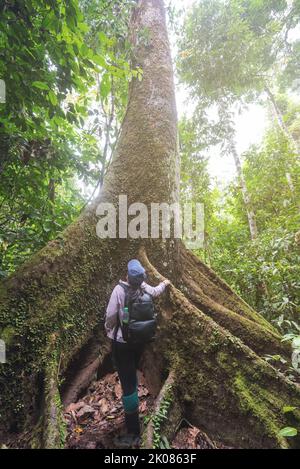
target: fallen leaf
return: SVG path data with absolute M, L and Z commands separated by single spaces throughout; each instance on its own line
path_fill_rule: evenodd
M 72 403 L 66 408 L 65 412 L 68 413 L 72 413 L 74 411 L 76 412 L 84 406 L 85 406 L 85 402 L 84 401 L 80 401 L 76 403 Z
M 117 379 L 115 372 L 114 374 L 110 374 L 106 376 L 105 380 L 107 385 L 115 384 L 116 380 L 116 377 Z
M 84 417 L 86 417 L 96 412 L 95 411 L 91 406 L 90 406 L 86 405 L 80 409 L 77 414 L 77 418 L 80 419 Z
M 96 449 L 97 444 L 95 443 L 97 442 L 89 441 L 86 445 L 86 449 Z
M 79 434 L 83 433 L 83 429 L 80 427 L 76 427 L 74 430 L 75 433 Z
M 107 413 L 109 409 L 109 405 L 108 401 L 104 398 L 102 398 L 98 403 L 100 407 L 101 413 L 103 414 Z

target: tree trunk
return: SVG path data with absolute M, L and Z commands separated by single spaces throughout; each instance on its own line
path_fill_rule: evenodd
M 2 427 L 11 431 L 26 431 L 29 447 L 57 447 L 63 444 L 63 427 L 61 421 L 60 398 L 65 405 L 76 398 L 87 385 L 97 369 L 105 364 L 109 348 L 103 329 L 98 327 L 112 289 L 125 271 L 128 259 L 137 255 L 146 266 L 151 281 L 156 282 L 164 275 L 169 275 L 173 282 L 169 294 L 158 301 L 159 319 L 158 340 L 147 348 L 142 365 L 150 391 L 158 396 L 157 410 L 167 391 L 171 397 L 166 434 L 171 435 L 183 417 L 205 430 L 210 437 L 236 447 L 287 447 L 298 444 L 299 440 L 289 440 L 277 435 L 280 429 L 288 424 L 282 410 L 284 405 L 300 407 L 300 388 L 263 359 L 263 355 L 276 353 L 288 357 L 290 353 L 289 347 L 281 342 L 279 335 L 273 327 L 239 298 L 228 286 L 179 242 L 158 240 L 99 239 L 96 234 L 96 207 L 102 201 L 118 203 L 118 194 L 127 194 L 129 202 L 175 202 L 178 198 L 178 178 L 177 125 L 172 66 L 166 27 L 163 0 L 140 0 L 134 13 L 131 28 L 136 63 L 143 67 L 143 79 L 132 81 L 128 106 L 119 141 L 99 198 L 64 232 L 62 237 L 50 243 L 1 285 L 0 315 L 1 337 L 7 343 L 7 363 L 1 366 L 1 407 Z M 297 426 L 300 420 L 299 409 L 288 414 Z M 150 426 L 145 437 L 145 446 L 152 446 L 152 431 Z M 146 44 L 139 34 L 149 28 L 149 39 Z
M 287 138 L 292 144 L 294 148 L 297 155 L 298 156 L 300 156 L 300 149 L 298 143 L 295 139 L 292 134 L 289 130 L 283 118 L 282 113 L 278 106 L 276 99 L 270 88 L 266 85 L 265 90 L 270 101 L 272 106 L 274 115 L 279 127 Z
M 252 241 L 256 239 L 258 234 L 255 214 L 251 205 L 251 199 L 249 194 L 244 176 L 240 159 L 235 147 L 232 145 L 232 153 L 234 160 L 238 176 L 241 186 L 243 197 L 244 202 L 247 214 L 248 221 L 251 239 Z
M 291 143 L 298 158 L 299 158 L 300 154 L 300 149 L 298 143 L 294 138 L 292 134 L 289 130 L 283 119 L 282 114 L 277 104 L 275 97 L 269 87 L 265 85 L 265 90 L 271 103 L 272 108 L 275 119 L 278 125 L 282 132 Z M 291 165 L 287 163 L 286 179 L 290 191 L 293 197 L 295 197 L 295 188 L 291 173 L 290 174 Z

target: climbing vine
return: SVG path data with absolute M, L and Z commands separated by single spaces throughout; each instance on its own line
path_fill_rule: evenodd
M 153 448 L 164 448 L 168 449 L 169 445 L 168 441 L 165 436 L 161 435 L 161 428 L 163 421 L 167 419 L 168 411 L 173 400 L 172 389 L 172 385 L 166 385 L 166 392 L 158 410 L 154 414 L 151 419 L 154 430 L 153 435 Z

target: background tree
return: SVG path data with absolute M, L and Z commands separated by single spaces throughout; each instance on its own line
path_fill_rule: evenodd
M 179 123 L 181 170 L 180 200 L 182 204 L 196 202 L 204 204 L 205 229 L 204 238 L 204 245 L 201 251 L 205 262 L 209 264 L 211 261 L 210 257 L 211 255 L 208 241 L 210 229 L 212 226 L 212 221 L 215 208 L 215 200 L 218 195 L 218 191 L 212 187 L 212 183 L 210 179 L 208 168 L 208 157 L 205 152 L 207 146 L 206 137 L 209 138 L 205 133 L 204 126 L 201 130 L 197 121 L 184 117 Z
M 260 146 L 251 148 L 244 155 L 245 164 L 243 168 L 257 217 L 260 235 L 257 241 L 252 248 L 247 241 L 247 223 L 245 219 L 242 200 L 237 189 L 236 183 L 232 183 L 226 196 L 223 211 L 223 216 L 214 221 L 214 233 L 211 237 L 213 258 L 212 264 L 218 271 L 223 272 L 224 276 L 236 290 L 240 292 L 247 301 L 261 311 L 269 319 L 277 320 L 282 313 L 289 319 L 297 320 L 299 305 L 298 282 L 297 278 L 298 252 L 295 237 L 299 224 L 298 201 L 300 196 L 298 182 L 294 188 L 295 199 L 285 183 L 286 160 L 289 160 L 293 173 L 294 180 L 299 182 L 299 168 L 296 162 L 296 155 L 290 152 L 290 148 L 285 136 L 278 132 L 277 126 L 270 128 Z M 258 295 L 257 288 L 258 283 L 264 283 L 267 287 L 266 295 L 262 297 Z
M 274 83 L 273 76 L 276 72 L 279 79 L 278 69 L 282 74 L 286 63 L 292 61 L 297 52 L 297 45 L 290 40 L 289 35 L 296 23 L 298 14 L 296 2 L 289 3 L 284 0 L 279 2 L 242 0 L 225 2 L 207 0 L 203 2 L 196 2 L 186 19 L 180 46 L 179 62 L 179 70 L 181 78 L 189 87 L 192 96 L 198 106 L 207 113 L 212 106 L 216 106 L 218 111 L 217 120 L 220 124 L 212 123 L 216 133 L 215 144 L 219 139 L 223 144 L 224 152 L 233 156 L 240 184 L 249 223 L 251 239 L 257 238 L 256 220 L 250 195 L 245 180 L 240 159 L 236 149 L 233 105 L 237 103 L 241 105 L 255 101 L 266 91 L 280 125 L 295 148 L 295 142 L 285 125 L 269 83 Z M 293 183 L 290 168 L 286 167 L 286 178 L 289 188 L 293 193 Z

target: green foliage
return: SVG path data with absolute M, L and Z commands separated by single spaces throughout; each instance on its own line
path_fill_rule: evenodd
M 129 14 L 133 2 L 125 1 L 121 14 L 116 15 L 117 2 L 102 0 L 87 2 L 75 0 L 43 1 L 30 0 L 26 2 L 7 2 L 0 6 L 0 77 L 6 83 L 6 102 L 0 105 L 0 277 L 6 276 L 35 251 L 54 238 L 78 215 L 86 202 L 81 192 L 81 187 L 102 183 L 118 132 L 126 103 L 128 82 L 137 71 L 131 71 L 128 63 L 129 49 L 125 39 Z
M 276 58 L 274 52 L 278 47 L 272 47 L 282 26 L 276 17 L 286 2 L 271 2 L 237 1 L 225 2 L 217 0 L 206 0 L 196 4 L 187 19 L 185 25 L 184 36 L 181 42 L 179 66 L 182 77 L 192 88 L 195 94 L 202 94 L 215 100 L 224 96 L 224 92 L 233 96 L 240 96 L 254 87 L 261 86 L 262 78 Z
M 281 430 L 280 429 L 279 435 L 283 437 L 292 437 L 297 436 L 298 432 L 296 428 L 292 427 L 286 427 Z
M 214 101 L 224 97 L 236 99 L 244 95 L 251 97 L 255 92 L 259 92 L 263 89 L 273 67 L 278 66 L 278 62 L 284 55 L 285 63 L 292 60 L 295 45 L 288 42 L 288 34 L 297 22 L 297 14 L 296 9 L 290 9 L 285 0 L 276 1 L 272 0 L 235 0 L 224 2 L 220 0 L 205 0 L 200 2 L 196 2 L 186 19 L 180 42 L 178 65 L 181 78 L 188 84 L 197 100 L 202 98 Z
M 292 151 L 286 138 L 275 129 L 270 129 L 260 147 L 253 147 L 244 156 L 244 173 L 257 221 L 259 234 L 258 239 L 253 242 L 249 240 L 247 222 L 241 193 L 238 186 L 234 183 L 229 187 L 225 201 L 219 205 L 221 215 L 215 216 L 213 226 L 209 234 L 210 238 L 211 263 L 240 294 L 252 305 L 263 313 L 271 321 L 282 315 L 287 319 L 297 320 L 300 311 L 299 294 L 299 265 L 300 258 L 299 247 L 295 237 L 299 224 L 299 208 L 298 203 L 300 199 L 299 172 L 296 156 Z M 294 193 L 291 192 L 286 180 L 286 166 L 288 161 L 291 169 L 291 176 L 294 182 Z
M 213 188 L 210 179 L 208 169 L 208 157 L 206 153 L 206 142 L 210 138 L 209 133 L 205 134 L 205 129 L 203 132 L 201 125 L 198 121 L 183 117 L 179 123 L 180 148 L 181 166 L 181 174 L 180 195 L 182 203 L 190 202 L 203 203 L 205 211 L 205 228 L 206 232 L 210 230 L 214 222 L 213 217 L 215 202 L 219 195 L 218 190 Z M 209 251 L 205 249 L 200 251 L 204 257 L 205 261 L 209 261 Z
M 283 408 L 283 412 L 286 413 L 292 412 L 298 408 L 296 407 L 290 406 L 286 406 Z
M 192 123 L 184 122 L 180 124 L 181 139 L 184 143 L 181 148 L 182 158 L 182 192 L 185 200 L 202 200 L 205 205 L 205 248 L 198 251 L 198 255 L 211 265 L 227 282 L 235 290 L 251 305 L 279 328 L 285 334 L 289 333 L 291 342 L 299 335 L 300 291 L 300 256 L 298 235 L 300 218 L 299 205 L 300 196 L 298 156 L 286 136 L 273 125 L 267 131 L 261 144 L 250 148 L 243 156 L 243 172 L 256 217 L 259 235 L 253 242 L 249 238 L 248 221 L 239 182 L 234 180 L 224 191 L 212 187 L 206 168 L 207 160 L 200 160 L 198 155 L 205 155 L 206 143 L 205 134 L 202 140 L 200 132 L 192 133 L 191 129 L 197 128 L 197 122 Z M 282 97 L 279 101 L 285 120 L 289 127 L 294 127 L 297 139 L 298 105 Z M 287 166 L 295 189 L 291 191 L 286 176 Z M 297 371 L 292 363 L 288 371 L 292 377 Z M 193 150 L 196 140 L 198 153 Z M 268 360 L 280 359 L 280 357 L 269 357 Z
M 241 109 L 248 103 L 265 99 L 265 90 L 276 87 L 279 83 L 283 92 L 292 85 L 292 79 L 296 83 L 297 74 L 296 69 L 289 74 L 287 70 L 297 61 L 297 41 L 293 41 L 289 35 L 297 23 L 299 16 L 298 8 L 289 6 L 285 0 L 276 1 L 238 0 L 205 0 L 195 3 L 186 17 L 180 34 L 177 64 L 180 79 L 186 85 L 195 103 L 197 111 L 193 118 L 205 120 L 213 136 L 213 145 L 221 143 L 223 153 L 232 154 L 235 131 L 234 121 L 235 105 Z
M 281 228 L 270 228 L 262 233 L 254 243 L 247 239 L 248 232 L 245 219 L 243 225 L 238 225 L 235 220 L 231 222 L 227 219 L 220 219 L 211 236 L 209 242 L 212 266 L 221 273 L 225 279 L 236 291 L 242 295 L 247 302 L 257 309 L 270 320 L 276 319 L 283 315 L 286 318 L 297 320 L 300 311 L 299 294 L 299 259 L 299 249 L 295 241 L 295 233 Z
M 151 419 L 154 430 L 153 435 L 153 448 L 157 448 L 168 449 L 170 448 L 167 438 L 161 434 L 161 426 L 163 422 L 167 419 L 168 415 L 168 411 L 173 400 L 172 391 L 172 386 L 167 384 L 165 394 L 158 411 L 153 415 Z
M 201 134 L 199 128 L 194 121 L 183 118 L 179 124 L 180 145 L 181 165 L 181 197 L 182 201 L 195 200 L 199 202 L 204 201 L 204 197 L 207 200 L 206 194 L 208 193 L 210 185 L 209 176 L 207 168 L 207 157 L 204 152 L 205 148 L 205 144 L 203 141 L 203 134 Z

